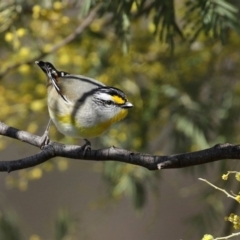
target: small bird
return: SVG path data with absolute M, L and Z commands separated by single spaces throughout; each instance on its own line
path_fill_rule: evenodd
M 59 131 L 64 135 L 79 138 L 93 138 L 98 136 L 105 132 L 113 123 L 117 122 L 126 117 L 129 108 L 133 108 L 133 104 L 128 101 L 124 92 L 116 88 L 104 85 L 104 84 L 94 79 L 79 75 L 72 74 L 62 71 L 58 71 L 50 62 L 36 61 L 35 63 L 41 68 L 48 78 L 47 86 L 48 94 L 48 108 L 51 120 L 52 120 Z

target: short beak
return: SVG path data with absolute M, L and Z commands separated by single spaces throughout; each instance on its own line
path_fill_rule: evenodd
M 123 108 L 132 108 L 133 106 L 133 104 L 129 102 L 126 102 L 122 105 L 120 106 Z

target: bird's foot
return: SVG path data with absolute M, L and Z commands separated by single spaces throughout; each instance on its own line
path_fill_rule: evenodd
M 40 149 L 44 149 L 44 147 L 48 145 L 50 141 L 48 134 L 48 131 L 45 131 L 43 135 L 41 137 L 40 142 L 40 146 L 39 144 Z
M 40 142 L 40 149 L 42 149 L 49 144 L 50 140 L 50 139 L 48 135 L 51 122 L 51 118 L 48 123 L 47 127 L 44 133 L 41 137 Z
M 81 146 L 81 150 L 83 150 L 83 156 L 82 154 L 83 158 L 84 158 L 87 152 L 87 151 L 91 150 L 91 142 L 89 140 L 85 139 L 83 140 L 85 140 L 85 144 Z

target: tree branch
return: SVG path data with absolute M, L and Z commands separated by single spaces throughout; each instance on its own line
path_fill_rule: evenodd
M 159 156 L 131 151 L 114 147 L 104 148 L 106 149 L 91 150 L 85 151 L 83 147 L 75 145 L 66 145 L 59 143 L 50 141 L 50 143 L 46 146 L 38 154 L 28 157 L 11 161 L 0 161 L 0 172 L 9 172 L 35 166 L 55 157 L 63 157 L 80 160 L 109 161 L 117 161 L 137 165 L 152 170 L 175 168 L 181 168 L 188 167 L 225 159 L 240 159 L 240 146 L 227 143 L 215 145 L 214 147 L 199 151 L 165 156 Z M 24 131 L 8 126 L 0 121 L 0 135 L 6 136 L 12 138 L 17 139 L 40 148 L 42 140 L 41 136 L 34 135 Z
M 101 4 L 98 4 L 97 6 L 90 11 L 88 15 L 72 33 L 63 39 L 58 43 L 52 47 L 53 48 L 46 52 L 42 51 L 38 56 L 24 62 L 16 63 L 15 63 L 12 65 L 11 65 L 2 72 L 0 74 L 0 78 L 1 78 L 7 74 L 10 71 L 22 65 L 23 64 L 31 64 L 37 60 L 38 60 L 58 50 L 62 47 L 74 40 L 78 35 L 79 35 L 92 23 L 96 16 L 101 6 Z

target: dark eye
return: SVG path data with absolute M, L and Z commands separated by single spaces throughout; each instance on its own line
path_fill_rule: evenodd
M 114 103 L 110 100 L 109 100 L 107 101 L 106 102 L 107 105 L 112 105 Z

